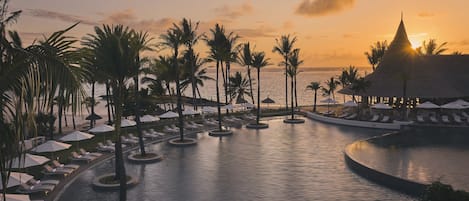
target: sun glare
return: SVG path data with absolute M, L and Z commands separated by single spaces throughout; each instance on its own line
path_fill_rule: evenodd
M 410 43 L 411 43 L 413 49 L 416 49 L 422 45 L 422 41 L 415 39 L 410 39 Z

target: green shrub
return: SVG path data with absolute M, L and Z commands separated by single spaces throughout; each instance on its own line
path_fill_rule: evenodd
M 424 194 L 421 199 L 423 201 L 469 201 L 469 193 L 464 191 L 459 190 L 455 191 L 452 187 L 451 185 L 444 184 L 439 181 L 436 181 L 429 185 L 425 191 Z

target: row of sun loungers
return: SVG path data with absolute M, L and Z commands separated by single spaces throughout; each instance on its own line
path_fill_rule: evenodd
M 416 119 L 418 123 L 423 123 L 442 124 L 461 124 L 459 125 L 469 124 L 469 116 L 467 113 L 463 112 L 462 111 L 461 115 L 455 114 L 457 113 L 453 113 L 450 115 L 442 115 L 439 117 L 438 117 L 435 115 L 431 115 L 428 117 L 428 121 L 424 116 L 420 115 L 418 115 L 417 114 Z

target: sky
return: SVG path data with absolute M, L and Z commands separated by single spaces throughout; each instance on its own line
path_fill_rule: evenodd
M 94 32 L 93 27 L 105 24 L 123 24 L 138 30 L 147 31 L 154 36 L 153 43 L 158 43 L 160 34 L 185 17 L 199 23 L 199 33 L 207 33 L 217 22 L 224 26 L 226 30 L 240 36 L 239 42 L 249 42 L 255 45 L 256 51 L 265 51 L 272 64 L 278 64 L 282 58 L 271 51 L 275 43 L 275 39 L 287 34 L 298 37 L 295 47 L 302 49 L 300 55 L 304 62 L 304 67 L 345 67 L 351 65 L 362 67 L 370 66 L 364 54 L 375 41 L 392 41 L 403 12 L 403 18 L 409 38 L 414 47 L 420 46 L 423 40 L 436 39 L 438 43 L 447 42 L 448 54 L 458 51 L 468 55 L 469 51 L 468 0 L 462 0 L 340 0 L 195 0 L 50 0 L 10 0 L 9 11 L 22 10 L 21 18 L 11 28 L 19 32 L 25 44 L 30 44 L 36 39 L 40 39 L 58 30 L 63 29 L 79 21 L 82 22 L 68 34 L 81 39 L 86 35 Z M 195 49 L 203 56 L 208 49 L 202 40 Z M 157 56 L 166 52 L 147 52 L 146 56 Z

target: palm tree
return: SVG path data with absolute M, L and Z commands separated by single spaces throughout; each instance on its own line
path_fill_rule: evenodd
M 136 59 L 139 53 L 137 49 L 131 48 L 133 44 L 134 31 L 121 25 L 113 26 L 103 25 L 103 28 L 95 27 L 95 35 L 89 34 L 84 40 L 84 45 L 92 49 L 96 57 L 96 63 L 108 80 L 112 89 L 112 97 L 114 102 L 115 112 L 115 133 L 117 136 L 115 147 L 116 166 L 115 164 L 115 179 L 119 181 L 120 185 L 120 200 L 126 200 L 127 180 L 123 159 L 122 144 L 120 136 L 121 132 L 121 122 L 123 110 L 123 102 L 126 86 L 126 82 L 134 76 L 135 71 Z
M 366 90 L 369 86 L 370 88 L 371 83 L 369 80 L 365 80 L 365 78 L 364 77 L 360 77 L 356 79 L 351 83 L 350 89 L 355 93 L 353 94 L 359 94 L 362 92 L 366 92 Z M 358 104 L 357 106 L 358 118 L 360 115 L 360 104 Z
M 372 66 L 373 71 L 374 71 L 381 61 L 388 47 L 387 41 L 386 40 L 382 42 L 378 41 L 373 45 L 370 46 L 370 52 L 372 53 L 366 52 L 365 51 L 365 55 L 366 55 L 369 62 Z
M 288 58 L 290 57 L 290 53 L 294 51 L 293 47 L 297 39 L 298 38 L 294 37 L 290 39 L 290 35 L 282 35 L 280 39 L 276 39 L 276 45 L 273 49 L 272 52 L 276 52 L 281 55 L 284 59 L 283 63 L 285 66 L 285 72 L 284 70 L 285 76 L 285 100 L 286 110 L 288 110 L 288 76 L 287 78 Z
M 230 96 L 230 102 L 232 102 L 235 98 L 235 100 L 239 100 L 244 99 L 244 95 L 246 95 L 252 98 L 252 91 L 250 91 L 249 86 L 249 79 L 245 77 L 244 78 L 240 72 L 236 72 L 234 76 L 230 76 L 229 81 L 229 90 L 228 92 Z
M 252 67 L 257 69 L 257 81 L 258 79 L 257 86 L 257 107 L 256 124 L 259 125 L 260 117 L 260 109 L 261 111 L 260 104 L 260 69 L 270 64 L 268 63 L 269 59 L 267 58 L 265 58 L 265 53 L 263 52 L 255 52 L 251 55 L 253 56 L 252 61 Z
M 191 55 L 195 55 L 193 48 L 193 47 L 198 41 L 202 36 L 203 35 L 198 35 L 196 32 L 198 28 L 199 22 L 196 22 L 194 25 L 191 20 L 187 20 L 186 18 L 182 18 L 184 19 L 180 22 L 180 26 L 182 27 L 182 37 L 183 42 L 187 49 L 187 54 Z M 195 111 L 197 109 L 196 100 L 196 80 L 194 76 L 196 72 L 195 69 L 196 62 L 197 62 L 194 57 L 191 56 L 187 57 L 183 57 L 187 60 L 184 61 L 190 66 L 191 71 L 190 76 L 192 91 L 193 105 Z
M 340 83 L 341 86 L 342 84 L 342 88 L 346 88 L 347 87 L 357 79 L 358 75 L 358 69 L 355 67 L 351 65 L 347 68 L 349 69 L 343 69 L 341 74 L 338 78 Z M 344 95 L 344 104 L 345 102 L 345 93 Z
M 178 58 L 179 54 L 179 47 L 184 43 L 183 36 L 183 32 L 179 26 L 173 23 L 173 27 L 167 30 L 166 34 L 160 35 L 160 39 L 164 40 L 159 44 L 165 48 L 170 48 L 173 52 L 172 59 L 173 69 L 175 69 L 176 73 L 175 72 L 176 80 L 177 106 L 179 125 L 180 141 L 184 143 L 184 133 L 183 131 L 184 127 L 184 123 L 182 111 L 181 96 L 181 88 L 180 84 L 181 72 Z
M 444 52 L 448 50 L 448 49 L 444 47 L 447 45 L 447 42 L 444 42 L 439 45 L 437 44 L 436 39 L 429 39 L 428 44 L 427 41 L 423 41 L 422 46 L 417 48 L 416 50 L 419 55 L 439 55 Z
M 211 37 L 212 38 L 205 38 L 208 47 L 210 48 L 209 53 L 209 61 L 214 62 L 216 62 L 216 91 L 217 101 L 218 123 L 218 130 L 222 132 L 221 119 L 220 97 L 219 82 L 219 72 L 220 66 L 224 58 L 224 55 L 225 47 L 224 47 L 226 39 L 224 32 L 225 32 L 224 27 L 219 25 L 220 24 L 216 24 L 214 29 L 210 29 Z
M 288 67 L 287 73 L 290 77 L 291 83 L 291 118 L 294 119 L 294 96 L 296 99 L 296 77 L 299 72 L 298 69 L 301 64 L 303 64 L 304 61 L 299 59 L 299 54 L 300 50 L 299 49 L 295 49 L 292 53 L 290 57 L 288 59 L 289 69 Z M 295 91 L 295 95 L 294 93 Z
M 313 112 L 316 112 L 317 95 L 317 92 L 321 87 L 319 82 L 312 82 L 308 85 L 307 85 L 306 89 L 310 89 L 310 90 L 314 91 L 314 99 Z
M 235 45 L 237 40 L 239 39 L 239 36 L 231 32 L 229 34 L 225 35 L 224 31 L 223 33 L 223 37 L 221 38 L 224 38 L 222 55 L 223 59 L 222 59 L 225 63 L 225 72 L 224 79 L 225 99 L 225 104 L 228 104 L 228 93 L 230 84 L 229 83 L 230 72 L 231 68 L 231 64 L 232 62 L 236 62 L 238 49 L 238 46 Z M 229 110 L 227 108 L 227 114 Z M 223 71 L 223 66 L 222 68 L 222 73 Z
M 341 83 L 338 81 L 334 79 L 336 78 L 332 77 L 330 79 L 325 82 L 327 88 L 323 88 L 323 92 L 328 95 L 332 95 L 332 97 L 335 101 L 335 91 L 337 88 L 337 86 Z
M 184 55 L 184 58 L 188 57 L 192 57 L 192 58 L 188 60 L 194 61 L 193 65 L 187 65 L 190 63 L 184 63 L 182 71 L 183 73 L 182 77 L 183 81 L 181 83 L 181 89 L 183 92 L 188 88 L 186 87 L 190 86 L 195 89 L 196 93 L 197 95 L 198 93 L 199 98 L 202 98 L 200 93 L 199 86 L 203 87 L 204 85 L 204 81 L 210 80 L 214 80 L 214 79 L 207 75 L 207 69 L 202 67 L 207 63 L 207 60 L 199 58 L 199 54 L 193 56 L 193 52 L 187 51 Z M 191 83 L 195 83 L 194 87 Z M 193 97 L 197 99 L 197 96 Z
M 250 68 L 252 64 L 252 56 L 249 42 L 242 44 L 242 48 L 240 48 L 240 50 L 238 54 L 238 58 L 237 61 L 240 65 L 248 67 L 247 68 L 247 74 L 249 82 L 250 91 L 252 92 L 253 91 L 252 87 L 251 68 Z M 254 98 L 255 97 L 251 96 L 252 104 L 254 104 Z

